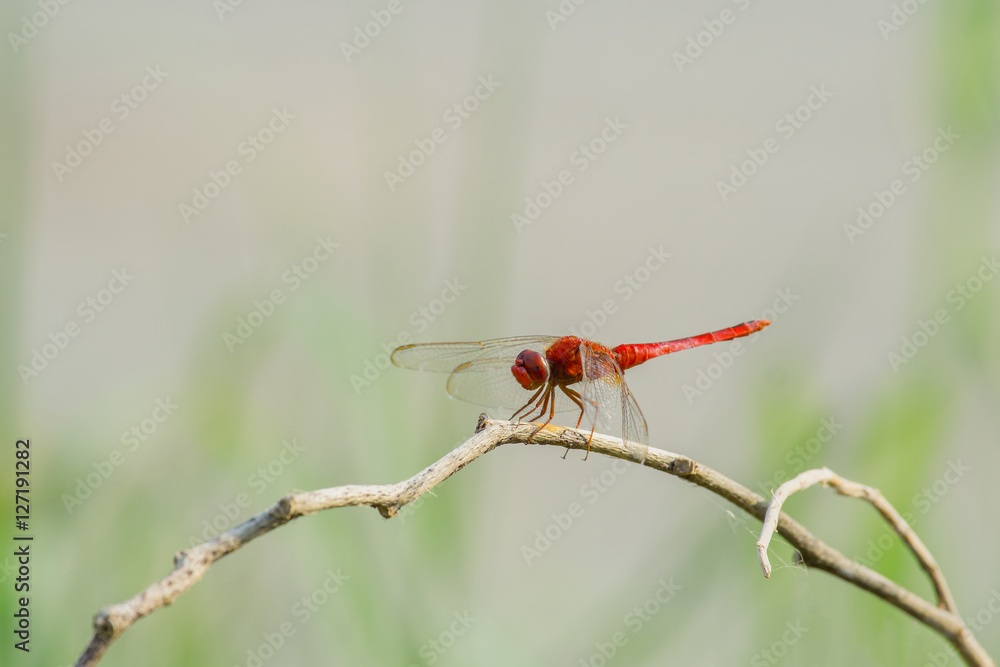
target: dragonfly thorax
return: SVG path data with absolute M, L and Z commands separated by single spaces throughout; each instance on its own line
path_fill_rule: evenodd
M 549 377 L 549 367 L 545 356 L 534 350 L 523 350 L 518 355 L 510 370 L 519 384 L 526 390 L 533 390 L 537 389 L 546 383 Z

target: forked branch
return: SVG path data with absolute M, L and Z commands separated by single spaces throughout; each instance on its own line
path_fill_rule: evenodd
M 904 541 L 913 553 L 931 581 L 938 599 L 938 605 L 957 615 L 957 608 L 943 574 L 929 550 L 899 513 L 888 501 L 879 490 L 843 478 L 826 467 L 803 472 L 782 485 L 775 491 L 768 507 L 759 540 L 757 544 L 759 561 L 765 577 L 770 577 L 771 567 L 767 554 L 768 545 L 775 530 L 782 505 L 791 494 L 808 488 L 816 484 L 833 487 L 839 494 L 862 499 L 871 503 Z
M 531 444 L 586 449 L 590 433 L 551 425 L 536 433 L 536 425 L 489 420 L 482 414 L 475 435 L 456 449 L 409 479 L 391 485 L 350 485 L 288 495 L 262 513 L 211 540 L 176 555 L 172 572 L 127 601 L 100 609 L 93 621 L 94 635 L 75 665 L 84 667 L 97 664 L 112 642 L 138 620 L 175 600 L 198 581 L 216 560 L 238 549 L 250 541 L 298 517 L 339 506 L 372 506 L 387 518 L 482 455 L 505 443 L 526 443 L 531 437 Z M 959 616 L 942 577 L 934 582 L 944 609 L 936 606 L 830 547 L 780 511 L 780 500 L 770 518 L 767 540 L 775 529 L 799 552 L 805 565 L 824 570 L 889 602 L 942 635 L 957 649 L 967 663 L 979 667 L 996 666 Z M 716 493 L 762 521 L 767 521 L 768 501 L 707 466 L 680 455 L 651 448 L 644 465 L 687 480 Z M 620 440 L 595 433 L 589 444 L 590 452 L 631 461 L 631 455 Z M 851 489 L 848 495 L 868 498 L 892 524 L 895 511 L 877 491 L 841 479 L 841 489 Z M 941 574 L 930 554 L 906 525 L 904 537 L 916 553 L 919 544 L 921 563 Z

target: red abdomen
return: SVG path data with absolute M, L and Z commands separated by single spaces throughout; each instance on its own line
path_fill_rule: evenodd
M 666 342 L 643 344 L 626 344 L 615 347 L 612 351 L 620 367 L 624 370 L 640 364 L 652 358 L 702 345 L 725 341 L 749 335 L 758 331 L 769 325 L 771 321 L 763 320 L 755 320 L 731 327 L 691 337 Z

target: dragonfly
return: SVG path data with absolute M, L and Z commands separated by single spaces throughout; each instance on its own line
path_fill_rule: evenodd
M 732 340 L 758 332 L 770 324 L 770 320 L 753 320 L 704 334 L 657 343 L 623 344 L 612 348 L 575 336 L 519 336 L 475 342 L 427 343 L 406 345 L 395 349 L 391 356 L 392 363 L 402 368 L 450 373 L 446 387 L 449 396 L 486 407 L 515 410 L 509 419 L 534 423 L 545 419 L 531 435 L 528 442 L 560 412 L 579 411 L 576 428 L 586 419 L 592 426 L 587 443 L 587 457 L 595 428 L 605 430 L 615 416 L 620 414 L 623 441 L 631 455 L 642 464 L 648 452 L 648 429 L 646 421 L 624 378 L 624 371 L 656 357 L 708 344 Z

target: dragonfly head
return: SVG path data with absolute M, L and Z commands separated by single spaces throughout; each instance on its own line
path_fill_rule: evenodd
M 523 350 L 517 357 L 511 368 L 514 377 L 525 390 L 535 390 L 542 386 L 549 379 L 549 369 L 547 360 L 541 353 L 531 350 Z

